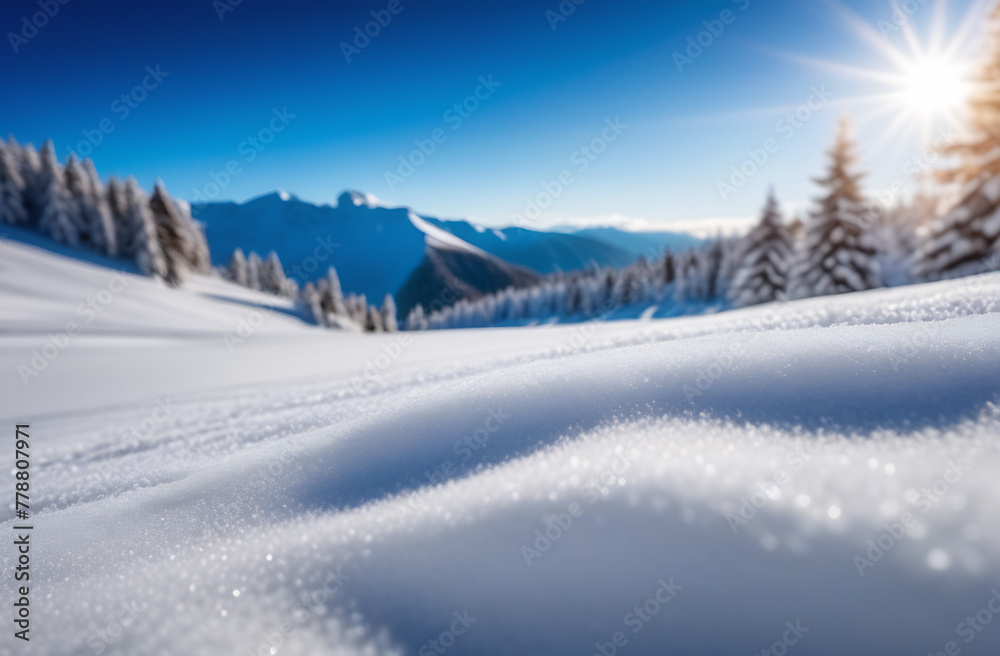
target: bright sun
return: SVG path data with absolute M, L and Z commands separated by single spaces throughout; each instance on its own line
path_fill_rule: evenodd
M 927 27 L 925 34 L 918 36 L 914 29 L 914 20 L 899 26 L 866 21 L 837 0 L 828 0 L 827 4 L 879 58 L 862 65 L 792 55 L 804 63 L 868 83 L 860 95 L 840 97 L 836 103 L 855 112 L 860 123 L 880 121 L 879 135 L 868 143 L 867 152 L 872 154 L 891 144 L 904 149 L 915 141 L 929 147 L 942 127 L 960 125 L 968 109 L 968 97 L 975 87 L 970 76 L 978 64 L 968 56 L 976 43 L 976 33 L 981 27 L 983 2 L 973 2 L 957 24 L 949 28 L 947 0 L 936 0 L 921 14 Z
M 948 113 L 957 109 L 964 104 L 968 90 L 961 67 L 943 58 L 925 58 L 912 62 L 905 66 L 901 80 L 901 88 L 899 92 L 899 100 L 910 112 L 925 115 Z

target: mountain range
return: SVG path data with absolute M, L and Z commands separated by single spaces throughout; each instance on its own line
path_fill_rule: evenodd
M 323 276 L 330 265 L 336 268 L 345 292 L 362 293 L 375 302 L 388 292 L 396 295 L 399 314 L 404 317 L 415 304 L 449 303 L 449 290 L 457 290 L 458 297 L 472 298 L 510 286 L 528 286 L 545 274 L 597 266 L 621 267 L 633 263 L 639 256 L 654 257 L 665 248 L 684 249 L 701 241 L 685 233 L 633 233 L 613 228 L 594 228 L 570 232 L 547 232 L 519 227 L 485 228 L 466 220 L 446 220 L 419 214 L 405 207 L 386 207 L 367 194 L 345 190 L 334 205 L 315 205 L 280 190 L 241 203 L 227 202 L 196 203 L 191 206 L 194 217 L 204 224 L 214 264 L 225 265 L 236 247 L 264 255 L 273 250 L 278 254 L 287 272 L 301 283 Z

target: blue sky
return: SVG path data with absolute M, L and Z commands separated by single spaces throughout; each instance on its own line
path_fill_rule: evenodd
M 0 131 L 37 144 L 52 137 L 62 159 L 72 149 L 92 156 L 101 174 L 134 174 L 147 188 L 159 176 L 176 197 L 242 200 L 279 188 L 314 202 L 333 202 L 343 189 L 358 189 L 437 217 L 471 217 L 492 225 L 507 224 L 548 188 L 554 199 L 532 222 L 538 226 L 628 219 L 647 227 L 755 216 L 770 185 L 789 209 L 807 207 L 839 114 L 849 108 L 855 118 L 870 190 L 888 189 L 898 179 L 910 185 L 907 163 L 929 144 L 908 120 L 898 131 L 891 127 L 901 110 L 871 99 L 894 90 L 890 82 L 848 72 L 847 68 L 894 71 L 886 46 L 911 54 L 903 31 L 880 35 L 893 16 L 889 2 L 719 0 L 693 2 L 563 1 L 517 0 L 385 0 L 344 2 L 180 0 L 169 3 L 69 1 L 34 34 L 22 21 L 41 10 L 36 2 L 4 2 L 0 15 L 5 41 L 0 50 Z M 958 32 L 963 18 L 982 16 L 983 2 L 914 1 L 909 21 L 918 42 L 926 45 L 935 25 L 946 38 Z M 778 146 L 742 186 L 724 195 L 718 185 L 771 137 Z M 812 98 L 815 110 L 793 128 L 777 122 Z M 975 29 L 960 38 L 959 58 L 976 54 L 980 35 Z M 367 43 L 354 37 L 373 19 L 373 10 L 385 23 Z M 678 68 L 676 59 L 701 32 L 702 51 Z M 401 156 L 419 165 L 399 169 Z M 433 152 L 420 158 L 417 141 Z M 346 59 L 342 42 L 356 47 Z M 816 89 L 831 97 L 819 104 Z

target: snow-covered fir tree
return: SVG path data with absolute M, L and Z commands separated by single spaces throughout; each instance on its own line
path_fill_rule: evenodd
M 90 244 L 90 233 L 87 220 L 84 215 L 88 183 L 85 177 L 85 172 L 81 164 L 75 155 L 71 154 L 67 160 L 63 172 L 63 177 L 68 205 L 72 208 L 71 217 L 76 225 L 76 232 L 79 236 L 79 243 Z
M 108 180 L 105 190 L 105 194 L 111 215 L 115 233 L 115 242 L 119 255 L 128 257 L 126 242 L 128 229 L 125 222 L 127 205 L 125 193 L 125 184 L 115 176 L 111 176 Z
M 98 252 L 110 256 L 116 256 L 118 252 L 116 228 L 108 198 L 92 160 L 89 158 L 83 161 L 83 187 L 79 201 L 82 217 L 91 247 Z
M 872 243 L 876 250 L 883 283 L 889 287 L 912 283 L 917 254 L 932 224 L 940 215 L 939 208 L 942 204 L 940 197 L 923 189 L 919 189 L 914 198 L 887 208 L 878 214 L 868 231 L 872 238 Z
M 203 226 L 192 218 L 190 206 L 187 202 L 171 197 L 172 202 L 184 225 L 184 256 L 191 270 L 197 273 L 206 274 L 211 271 L 211 256 Z
M 326 318 L 321 306 L 321 296 L 315 284 L 311 282 L 307 282 L 300 290 L 300 299 L 308 309 L 316 324 L 322 326 L 328 326 Z
M 271 251 L 261 267 L 260 283 L 263 291 L 276 295 L 287 295 L 289 291 L 289 282 L 286 277 L 278 256 L 276 252 Z
M 156 233 L 165 263 L 164 281 L 173 286 L 178 286 L 183 282 L 189 267 L 187 259 L 187 233 L 188 227 L 161 180 L 157 180 L 154 186 L 154 191 L 149 203 L 156 228 Z
M 41 150 L 41 169 L 39 173 L 39 192 L 37 200 L 38 222 L 39 230 L 59 243 L 75 246 L 80 243 L 81 237 L 77 208 L 71 198 L 66 186 L 66 180 L 63 168 L 58 163 L 52 141 L 48 139 Z
M 428 314 L 426 308 L 417 306 L 410 310 L 405 325 L 407 330 L 475 327 L 565 317 L 603 318 L 620 308 L 665 303 L 683 305 L 690 303 L 721 306 L 736 267 L 737 239 L 718 237 L 679 254 L 657 254 L 654 259 L 639 258 L 636 264 L 618 270 L 594 268 L 566 273 L 558 272 L 545 276 L 537 285 L 526 288 L 507 288 L 471 301 L 466 299 Z
M 28 224 L 37 224 L 41 213 L 41 204 L 45 189 L 41 158 L 38 152 L 31 143 L 22 146 L 11 136 L 8 141 L 8 146 L 18 155 L 17 160 L 20 166 L 21 177 L 24 181 L 24 199 L 25 207 L 28 213 Z
M 332 265 L 328 270 L 326 280 L 328 284 L 329 292 L 329 311 L 336 315 L 347 315 L 347 309 L 345 305 L 344 297 L 342 288 L 337 271 Z
M 989 53 L 973 81 L 972 90 L 968 97 L 968 136 L 945 151 L 961 158 L 959 166 L 940 172 L 941 179 L 959 186 L 960 202 L 931 226 L 929 238 L 918 252 L 913 273 L 916 278 L 926 280 L 960 277 L 981 272 L 991 256 L 1000 253 L 1000 145 L 1000 6 L 996 6 L 990 17 Z
M 728 291 L 731 276 L 736 268 L 734 254 L 737 241 L 719 236 L 698 247 L 690 249 L 674 258 L 674 269 L 673 300 L 678 303 L 697 301 L 708 301 L 724 298 Z
M 393 296 L 387 292 L 384 298 L 383 303 L 380 309 L 381 321 L 382 328 L 386 332 L 394 332 L 398 331 L 397 310 Z
M 12 147 L 0 140 L 0 223 L 5 223 L 11 225 L 20 225 L 28 223 L 29 218 L 24 199 L 25 183 L 20 171 L 19 160 L 19 153 Z
M 167 265 L 157 237 L 157 230 L 149 204 L 149 199 L 134 177 L 129 177 L 124 186 L 124 212 L 122 218 L 121 240 L 120 245 L 123 255 L 130 257 L 147 276 L 167 277 Z
M 364 326 L 366 332 L 382 332 L 382 321 L 380 311 L 374 306 L 368 306 L 366 312 L 366 317 Z
M 345 304 L 347 315 L 354 323 L 364 326 L 366 324 L 368 312 L 367 311 L 368 306 L 365 294 L 358 294 L 350 293 L 345 299 Z
M 229 280 L 239 285 L 246 287 L 248 286 L 248 281 L 247 260 L 241 248 L 237 247 L 232 254 L 228 267 L 227 276 Z
M 252 289 L 257 290 L 261 290 L 261 271 L 263 263 L 260 257 L 255 252 L 251 251 L 247 259 L 247 286 Z
M 840 121 L 836 140 L 829 151 L 830 161 L 827 175 L 815 181 L 827 191 L 818 201 L 818 206 L 809 216 L 803 230 L 804 234 L 798 245 L 790 276 L 789 293 L 792 298 L 797 298 L 844 293 L 876 288 L 882 285 L 875 251 L 862 228 L 867 226 L 863 218 L 864 198 L 859 184 L 863 174 L 855 172 L 856 162 L 855 147 L 850 119 L 846 114 Z
M 739 264 L 729 291 L 729 297 L 735 307 L 743 307 L 773 301 L 783 297 L 787 287 L 788 270 L 793 246 L 791 236 L 785 226 L 773 190 L 769 194 L 759 223 L 739 242 L 737 257 Z
M 426 330 L 428 327 L 428 322 L 422 305 L 419 304 L 412 308 L 406 319 L 405 328 L 408 331 Z
M 159 181 L 151 200 L 132 177 L 126 184 L 112 176 L 105 188 L 91 159 L 81 161 L 71 153 L 64 166 L 59 163 L 51 139 L 45 143 L 40 153 L 30 144 L 22 146 L 12 136 L 5 142 L 0 139 L 0 222 L 36 226 L 40 232 L 61 243 L 74 246 L 82 245 L 104 255 L 130 258 L 147 274 L 163 277 L 175 285 L 187 269 L 208 272 L 211 268 L 208 246 L 201 226 L 191 218 L 189 204 L 171 198 Z

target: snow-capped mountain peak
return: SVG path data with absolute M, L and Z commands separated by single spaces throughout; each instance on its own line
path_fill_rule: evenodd
M 370 209 L 378 207 L 384 207 L 376 196 L 372 194 L 351 190 L 346 190 L 338 196 L 337 208 L 348 208 L 352 206 L 362 207 Z

